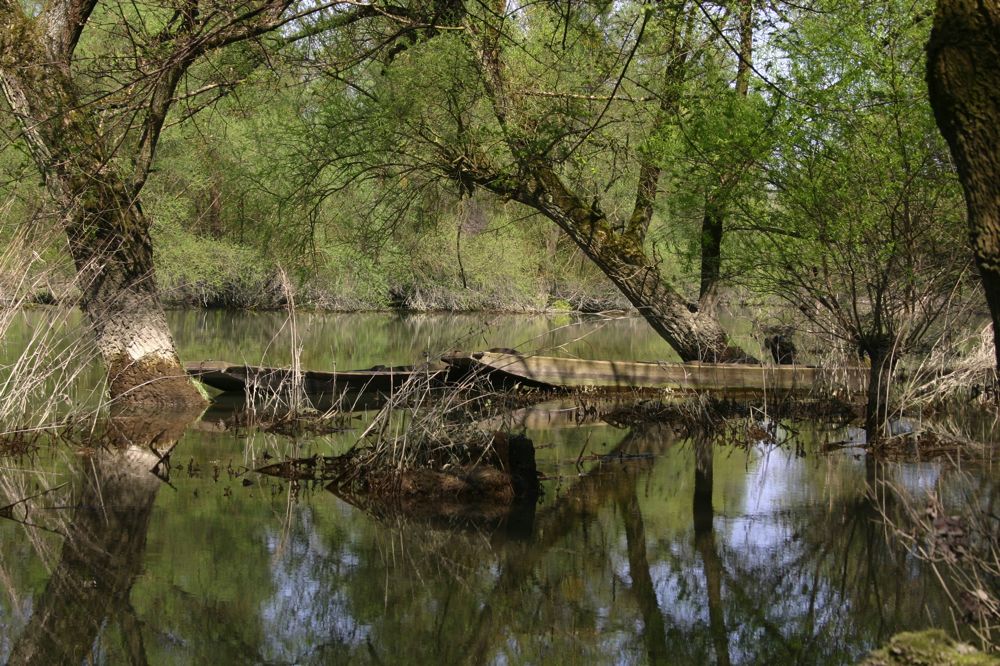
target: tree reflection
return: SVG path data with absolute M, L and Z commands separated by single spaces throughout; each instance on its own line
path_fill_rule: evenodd
M 714 466 L 713 439 L 708 433 L 698 432 L 693 439 L 695 463 L 693 501 L 693 515 L 694 543 L 702 562 L 707 591 L 710 631 L 717 661 L 720 666 L 726 666 L 730 664 L 728 632 L 726 628 L 722 593 L 723 565 L 717 549 L 714 528 L 713 485 Z
M 865 468 L 847 460 L 835 475 L 841 485 L 824 491 L 821 473 L 828 461 L 778 451 L 769 463 L 754 453 L 714 461 L 711 432 L 698 434 L 680 448 L 672 431 L 635 429 L 606 458 L 536 514 L 534 530 L 527 542 L 489 540 L 488 551 L 470 541 L 466 553 L 455 539 L 423 539 L 428 548 L 408 554 L 409 560 L 425 562 L 421 575 L 403 568 L 386 576 L 393 601 L 410 600 L 405 610 L 394 611 L 392 624 L 371 615 L 354 617 L 369 623 L 368 637 L 384 662 L 407 654 L 401 642 L 419 651 L 411 660 L 468 663 L 543 661 L 573 652 L 598 662 L 638 652 L 643 663 L 838 663 L 853 660 L 890 633 L 926 623 L 926 604 L 940 607 L 928 594 L 929 583 L 905 552 L 887 545 L 871 500 L 864 494 Z M 416 630 L 407 623 L 443 627 L 439 644 L 403 638 Z M 367 570 L 348 585 L 349 609 L 364 595 L 360 584 L 377 573 Z M 447 566 L 449 578 L 428 580 L 418 592 L 410 579 Z M 802 499 L 788 486 L 803 485 L 816 495 Z M 628 453 L 653 453 L 652 458 L 629 458 Z M 716 514 L 719 501 L 725 501 L 726 513 Z M 757 481 L 746 470 L 761 469 Z
M 632 592 L 635 596 L 643 619 L 643 637 L 650 664 L 669 664 L 669 653 L 666 642 L 665 619 L 659 605 L 648 562 L 646 545 L 647 537 L 633 477 L 632 489 L 621 504 L 626 539 Z
M 135 664 L 147 663 L 141 624 L 130 602 L 130 592 L 143 564 L 150 517 L 166 462 L 163 457 L 197 413 L 172 414 L 124 413 L 114 416 L 108 425 L 108 442 L 74 464 L 72 514 L 61 527 L 64 537 L 60 558 L 40 598 L 36 600 L 30 621 L 13 646 L 9 664 L 79 664 L 93 659 L 97 638 L 113 626 L 119 631 L 128 662 Z
M 886 474 L 855 459 L 800 458 L 777 450 L 771 460 L 711 443 L 708 433 L 691 437 L 664 427 L 602 433 L 604 455 L 578 476 L 571 462 L 558 469 L 567 482 L 548 496 L 519 534 L 507 521 L 458 530 L 388 515 L 375 520 L 320 491 L 287 498 L 256 482 L 213 480 L 212 468 L 221 446 L 195 453 L 204 473 L 174 474 L 179 492 L 158 493 L 162 483 L 146 473 L 154 459 L 134 460 L 157 435 L 160 451 L 173 437 L 157 426 L 142 437 L 119 427 L 119 440 L 133 445 L 83 458 L 74 466 L 72 502 L 59 529 L 67 537 L 50 559 L 53 572 L 42 593 L 19 595 L 34 612 L 13 646 L 12 663 L 123 662 L 161 661 L 303 663 L 547 663 L 565 661 L 656 663 L 848 663 L 888 634 L 926 623 L 925 605 L 943 609 L 925 589 L 937 590 L 902 550 L 887 547 L 874 503 L 864 495 L 866 474 Z

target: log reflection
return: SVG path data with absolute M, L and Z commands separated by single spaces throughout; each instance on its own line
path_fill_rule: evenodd
M 131 664 L 146 663 L 141 625 L 130 602 L 130 591 L 143 565 L 150 515 L 165 472 L 165 455 L 199 413 L 152 414 L 135 412 L 116 414 L 108 425 L 108 443 L 75 463 L 72 514 L 66 524 L 60 558 L 23 633 L 14 643 L 9 664 L 79 664 L 88 660 L 102 631 L 117 624 Z

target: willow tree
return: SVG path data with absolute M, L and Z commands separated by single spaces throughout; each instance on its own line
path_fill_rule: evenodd
M 617 288 L 684 360 L 753 361 L 751 355 L 733 345 L 713 309 L 700 308 L 697 292 L 673 256 L 660 254 L 652 232 L 658 225 L 656 211 L 667 208 L 661 181 L 666 166 L 655 150 L 657 134 L 672 126 L 683 110 L 702 52 L 713 37 L 695 3 L 667 3 L 468 5 L 460 23 L 441 26 L 434 38 L 416 42 L 390 60 L 349 72 L 337 67 L 338 81 L 325 91 L 325 110 L 311 119 L 313 147 L 326 173 L 317 177 L 354 182 L 368 177 L 378 192 L 412 190 L 433 179 L 451 181 L 462 194 L 485 190 L 502 201 L 518 202 L 556 225 Z M 327 189 L 339 191 L 335 181 Z
M 372 6 L 349 3 L 304 3 L 300 8 L 291 0 L 249 0 L 235 3 L 212 0 L 165 0 L 145 3 L 56 0 L 40 3 L 0 0 L 0 78 L 7 111 L 15 116 L 20 136 L 43 180 L 54 211 L 60 219 L 77 272 L 82 307 L 96 336 L 97 346 L 107 366 L 111 398 L 125 403 L 195 403 L 203 400 L 182 370 L 157 293 L 148 220 L 139 197 L 153 167 L 158 142 L 173 107 L 182 100 L 181 120 L 239 81 L 260 58 L 251 53 L 227 59 L 232 46 L 287 26 L 284 40 L 311 33 L 374 14 Z
M 933 27 L 927 46 L 927 75 L 930 97 L 938 125 L 949 145 L 964 190 L 971 242 L 993 322 L 997 364 L 1000 369 L 1000 3 L 995 0 L 938 0 Z
M 598 196 L 587 200 L 560 172 L 560 166 L 598 131 L 630 73 L 629 64 L 642 46 L 646 29 L 660 33 L 644 57 L 658 64 L 651 79 L 648 74 L 644 86 L 655 93 L 657 105 L 649 127 L 652 132 L 660 131 L 682 104 L 680 96 L 698 33 L 693 24 L 694 7 L 680 2 L 676 7 L 641 5 L 630 29 L 619 38 L 617 53 L 624 63 L 620 69 L 605 72 L 603 81 L 591 79 L 585 89 L 596 113 L 567 118 L 571 125 L 552 136 L 536 136 L 536 129 L 544 120 L 538 116 L 546 110 L 532 107 L 518 91 L 525 83 L 515 81 L 518 74 L 508 61 L 510 51 L 527 49 L 519 40 L 514 18 L 501 12 L 480 16 L 481 24 L 471 28 L 476 65 L 503 142 L 512 159 L 505 168 L 475 156 L 455 155 L 463 165 L 463 176 L 495 193 L 533 207 L 558 225 L 624 294 L 657 333 L 667 341 L 684 360 L 753 362 L 755 358 L 732 344 L 712 308 L 699 305 L 663 274 L 659 263 L 648 251 L 648 234 L 652 221 L 661 165 L 646 155 L 640 162 L 632 211 L 618 217 L 605 211 Z M 585 28 L 579 38 L 597 38 Z M 551 64 L 565 65 L 560 53 Z M 578 91 L 565 91 L 561 95 L 580 95 Z
M 779 121 L 783 137 L 767 162 L 767 189 L 756 225 L 744 238 L 746 271 L 762 280 L 760 288 L 780 295 L 809 319 L 817 332 L 870 362 L 866 427 L 872 441 L 884 434 L 890 412 L 892 376 L 901 357 L 925 349 L 934 338 L 947 336 L 964 322 L 964 296 L 972 262 L 962 240 L 961 190 L 948 162 L 946 145 L 940 139 L 929 107 L 923 77 L 923 47 L 929 26 L 912 20 L 913 2 L 896 0 L 844 10 L 837 0 L 817 0 L 810 11 L 797 15 L 793 30 L 773 36 L 779 51 L 791 55 L 780 85 L 791 101 L 782 105 Z

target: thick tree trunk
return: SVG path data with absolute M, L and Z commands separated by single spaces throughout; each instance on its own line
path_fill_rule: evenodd
M 971 241 L 993 321 L 998 367 L 1000 369 L 1000 3 L 996 0 L 939 0 L 928 47 L 927 75 L 930 99 L 938 125 L 950 147 L 964 191 L 969 219 Z
M 65 227 L 81 293 L 81 306 L 91 325 L 98 349 L 107 367 L 110 397 L 117 403 L 134 404 L 198 404 L 204 401 L 187 376 L 179 360 L 157 292 L 149 225 L 138 203 L 129 200 L 121 184 L 102 180 L 91 183 L 86 191 L 72 196 L 74 200 L 85 197 L 86 209 L 64 201 Z
M 890 341 L 879 341 L 865 345 L 865 350 L 871 362 L 869 377 L 865 418 L 865 427 L 867 440 L 869 444 L 877 442 L 887 434 L 889 410 L 889 392 L 892 375 L 897 359 Z
M 157 294 L 148 224 L 133 188 L 120 171 L 92 115 L 83 109 L 66 61 L 37 39 L 35 21 L 0 2 L 0 17 L 8 23 L 0 40 L 0 84 L 47 189 L 61 215 L 82 294 L 81 305 L 95 333 L 97 346 L 108 368 L 110 397 L 118 403 L 191 405 L 205 402 L 181 367 Z
M 535 178 L 517 190 L 515 198 L 543 213 L 557 224 L 609 278 L 635 307 L 657 333 L 666 340 L 685 361 L 733 362 L 758 362 L 755 358 L 731 343 L 714 313 L 701 311 L 665 282 L 656 264 L 648 261 L 639 236 L 629 233 L 618 233 L 604 215 L 569 192 L 554 172 L 540 167 L 535 170 Z

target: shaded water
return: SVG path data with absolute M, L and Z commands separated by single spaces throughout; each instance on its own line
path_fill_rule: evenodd
M 426 522 L 371 516 L 317 486 L 296 484 L 247 471 L 275 458 L 341 452 L 356 432 L 292 439 L 252 430 L 220 430 L 227 413 L 216 408 L 181 434 L 152 418 L 115 425 L 115 439 L 135 443 L 178 437 L 167 481 L 146 473 L 153 462 L 138 444 L 128 459 L 100 449 L 85 455 L 64 444 L 0 458 L 0 506 L 37 494 L 0 521 L 0 660 L 16 663 L 469 663 L 848 664 L 901 629 L 952 625 L 933 575 L 903 549 L 886 540 L 877 505 L 866 494 L 866 483 L 880 477 L 919 491 L 951 473 L 937 463 L 874 465 L 853 448 L 821 455 L 822 443 L 852 437 L 851 430 L 823 423 L 784 423 L 775 434 L 785 445 L 754 441 L 745 449 L 659 427 L 616 428 L 598 421 L 572 427 L 560 419 L 530 418 L 527 433 L 536 443 L 546 493 L 538 506 L 497 522 L 457 530 Z M 457 329 L 477 336 L 475 347 L 510 346 L 538 335 L 552 324 L 544 319 L 504 318 L 483 329 L 474 318 L 420 319 L 353 315 L 300 321 L 304 367 L 364 367 L 373 364 L 411 362 L 425 351 L 449 347 Z M 281 317 L 173 312 L 177 341 L 185 357 L 257 361 Z M 567 353 L 614 358 L 663 358 L 662 344 L 633 321 L 605 325 Z M 980 475 L 995 493 L 995 468 Z M 278 341 L 269 354 L 279 356 L 291 345 Z

